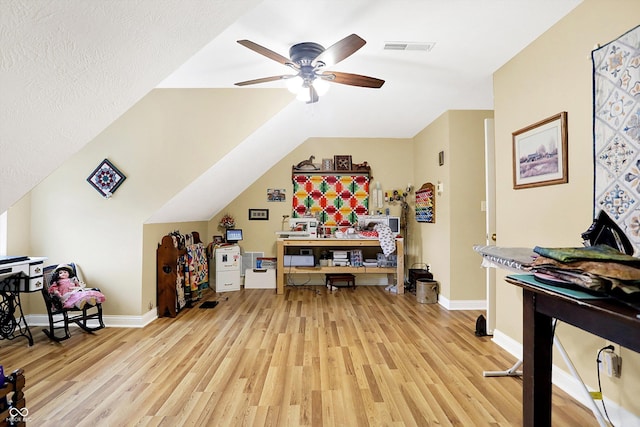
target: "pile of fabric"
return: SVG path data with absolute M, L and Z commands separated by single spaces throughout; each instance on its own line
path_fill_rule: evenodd
M 533 261 L 531 270 L 537 279 L 543 282 L 560 285 L 565 284 L 577 285 L 588 290 L 607 294 L 634 306 L 640 306 L 640 259 L 623 253 L 607 245 L 596 245 L 582 248 L 545 248 L 536 246 L 533 251 L 539 256 Z
M 534 261 L 538 256 L 531 248 L 507 247 L 475 245 L 473 249 L 482 255 L 482 267 L 488 267 L 501 268 L 513 272 L 519 273 L 526 272 L 530 272 Z

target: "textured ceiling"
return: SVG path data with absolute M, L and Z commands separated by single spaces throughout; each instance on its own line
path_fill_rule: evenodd
M 89 0 L 0 0 L 0 156 L 0 212 L 4 212 L 73 154 L 91 140 L 177 68 L 259 1 L 235 0 L 222 1 L 200 0 L 153 0 L 119 1 Z
M 287 57 L 290 45 L 303 41 L 315 41 L 327 47 L 353 32 L 368 41 L 360 51 L 330 69 L 385 79 L 382 89 L 367 89 L 333 84 L 328 94 L 312 107 L 294 101 L 232 152 L 228 158 L 260 159 L 260 163 L 243 165 L 242 169 L 255 171 L 251 177 L 244 173 L 238 188 L 231 188 L 207 204 L 187 202 L 211 190 L 220 173 L 228 173 L 224 158 L 153 215 L 148 222 L 192 221 L 209 219 L 289 150 L 310 137 L 411 137 L 448 109 L 493 109 L 491 74 L 581 2 L 577 0 L 422 0 L 398 1 L 345 0 L 341 1 L 305 0 L 230 1 L 188 0 L 148 0 L 123 2 L 94 0 L 37 1 L 29 0 L 0 1 L 0 32 L 3 42 L 0 51 L 0 213 L 7 208 L 153 88 L 235 87 L 233 82 L 288 73 L 287 68 L 235 43 L 239 39 L 249 39 Z M 431 52 L 383 50 L 384 43 L 398 41 L 436 43 Z M 284 87 L 282 82 L 273 82 L 258 87 Z M 186 212 L 179 207 L 198 205 L 199 209 Z M 255 152 L 258 148 L 270 153 L 266 158 Z M 256 155 L 242 155 L 249 150 Z

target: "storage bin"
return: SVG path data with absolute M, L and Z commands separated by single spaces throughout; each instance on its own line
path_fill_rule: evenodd
M 245 276 L 244 289 L 276 289 L 276 269 L 245 269 Z
M 416 297 L 418 303 L 423 303 L 430 304 L 437 303 L 438 297 L 438 292 L 439 284 L 437 281 L 425 279 L 418 279 L 416 282 Z
M 396 267 L 397 265 L 397 255 L 395 254 L 391 254 L 387 256 L 386 256 L 382 253 L 378 253 L 377 256 L 377 261 L 378 267 Z

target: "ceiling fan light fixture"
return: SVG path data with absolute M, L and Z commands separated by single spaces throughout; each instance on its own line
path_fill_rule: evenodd
M 313 85 L 318 95 L 318 96 L 322 96 L 326 94 L 328 91 L 330 86 L 328 82 L 325 80 L 321 78 L 317 78 L 313 81 Z
M 289 79 L 287 79 L 287 87 L 290 92 L 296 94 L 298 94 L 303 87 L 304 82 L 302 78 L 300 76 L 296 76 Z
M 238 87 L 281 80 L 287 80 L 287 88 L 296 95 L 298 99 L 310 103 L 317 103 L 321 95 L 325 95 L 331 83 L 370 88 L 379 88 L 384 84 L 384 80 L 356 74 L 341 72 L 325 72 L 325 67 L 334 65 L 350 56 L 366 44 L 366 41 L 355 34 L 351 34 L 326 49 L 322 45 L 312 42 L 305 42 L 292 45 L 289 51 L 290 59 L 248 40 L 237 40 L 238 43 L 272 60 L 291 68 L 296 71 L 298 75 L 285 75 L 266 77 L 235 83 Z
M 297 94 L 296 99 L 301 102 L 310 103 L 311 99 L 311 96 L 310 91 L 308 87 L 301 87 Z

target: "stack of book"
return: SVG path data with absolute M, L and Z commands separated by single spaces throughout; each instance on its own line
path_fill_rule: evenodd
M 350 251 L 350 258 L 351 266 L 358 267 L 364 266 L 363 265 L 363 259 L 362 250 L 358 249 L 355 249 Z
M 364 266 L 367 267 L 376 267 L 378 266 L 377 259 L 365 259 L 363 263 Z

